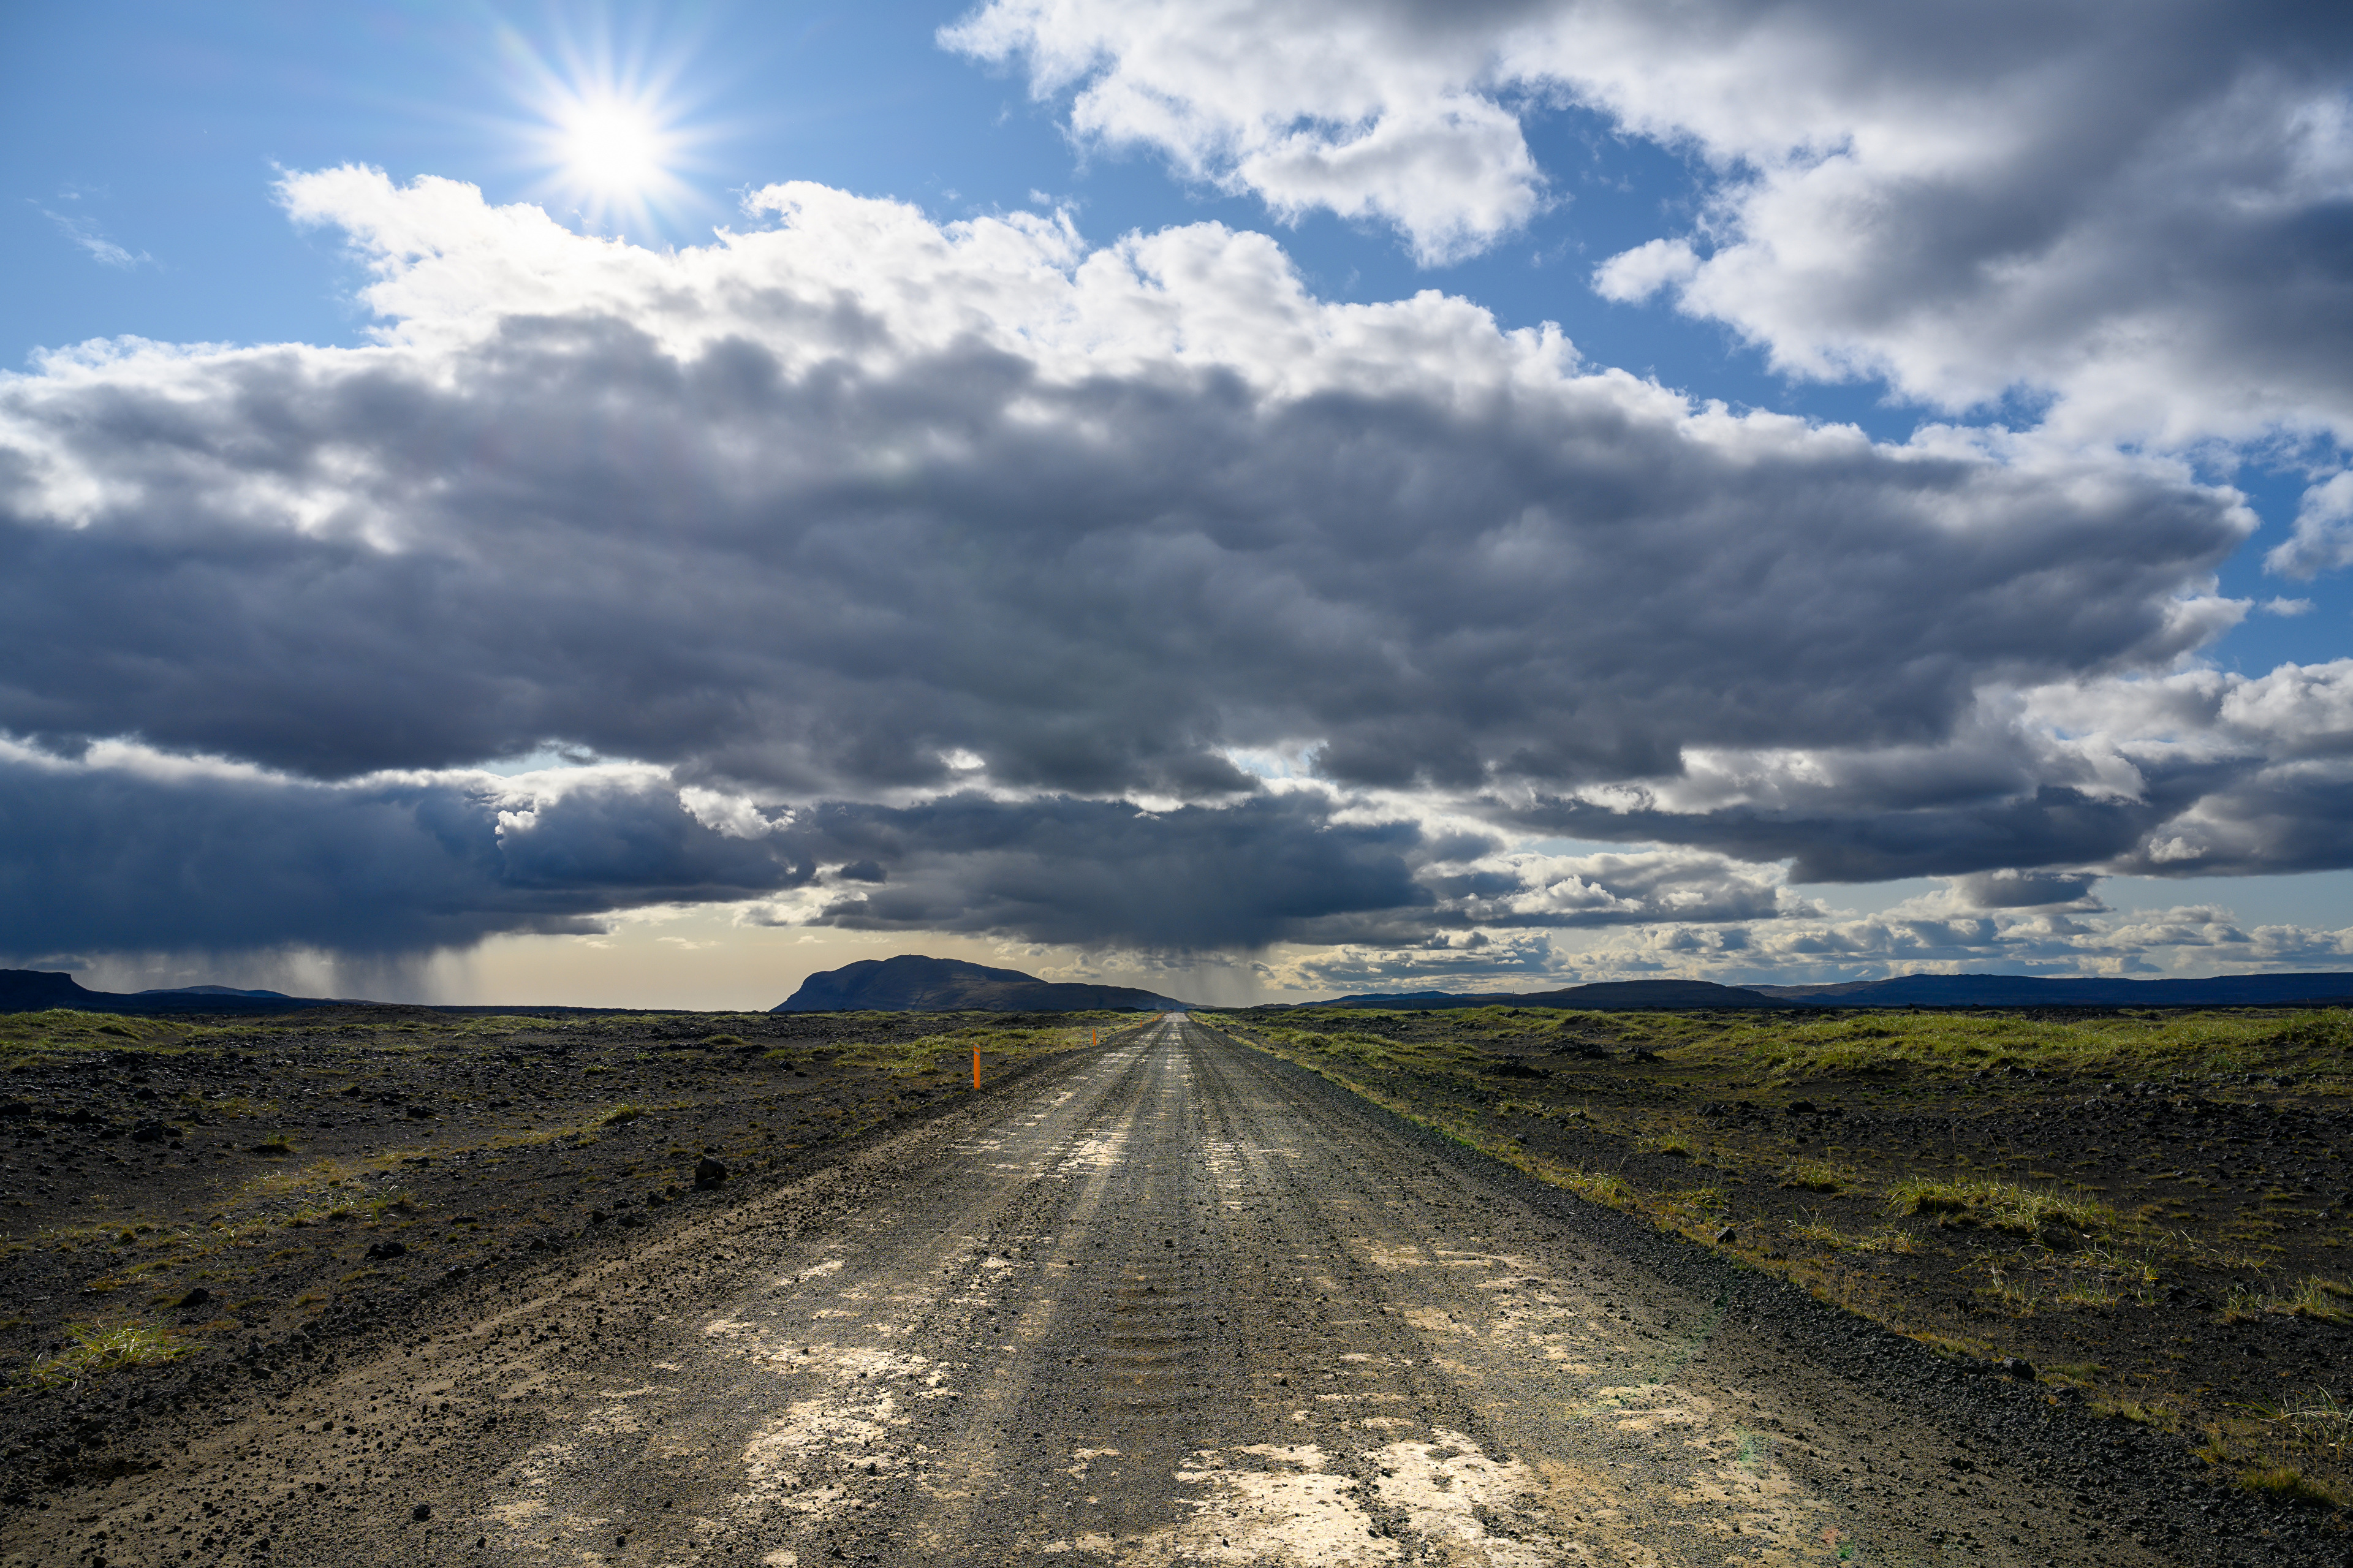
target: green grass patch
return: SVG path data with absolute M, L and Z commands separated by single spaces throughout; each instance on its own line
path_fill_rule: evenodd
M 2335 1509 L 2346 1506 L 2346 1501 L 2336 1489 L 2312 1477 L 2306 1476 L 2298 1467 L 2285 1465 L 2253 1467 L 2240 1473 L 2240 1484 L 2247 1489 L 2279 1500 L 2305 1506 Z
M 171 1328 L 134 1323 L 104 1328 L 78 1323 L 67 1325 L 72 1342 L 66 1349 L 40 1358 L 22 1376 L 19 1386 L 45 1390 L 71 1386 L 113 1372 L 168 1362 L 188 1354 L 196 1347 Z
M 1856 1179 L 1853 1173 L 1821 1162 L 1799 1160 L 1783 1166 L 1783 1175 L 1778 1185 L 1783 1189 L 1804 1191 L 1831 1194 L 1843 1193 L 1855 1184 Z
M 2041 1237 L 2055 1234 L 2087 1236 L 2112 1230 L 2121 1222 L 2112 1206 L 2083 1195 L 1985 1178 L 1947 1178 L 1915 1177 L 1900 1181 L 1888 1188 L 1888 1204 L 1901 1215 L 1939 1216 L 1939 1223 L 1981 1226 L 2012 1235 Z
M 1788 1222 L 1788 1228 L 1790 1236 L 1833 1251 L 1869 1254 L 1914 1254 L 1919 1249 L 1915 1237 L 1898 1226 L 1885 1226 L 1866 1233 L 1845 1232 L 1823 1218 L 1818 1211 L 1810 1211 L 1804 1220 Z

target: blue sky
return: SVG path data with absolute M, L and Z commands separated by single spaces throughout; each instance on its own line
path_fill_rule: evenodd
M 604 985 L 602 999 L 739 1004 L 881 947 L 953 951 L 1229 995 L 1663 971 L 1788 980 L 1923 967 L 2202 973 L 2234 967 L 2336 967 L 2348 941 L 2330 667 L 2353 614 L 2331 479 L 2343 468 L 2348 280 L 2339 250 L 2305 261 L 2294 321 L 2270 317 L 2282 235 L 2341 224 L 2350 197 L 2344 39 L 2311 18 L 2250 15 L 2189 93 L 2221 106 L 2186 142 L 2159 83 L 2197 44 L 2141 37 L 2094 89 L 2062 90 L 2070 62 L 2111 51 L 2130 7 L 2080 5 L 2021 25 L 1999 47 L 1939 42 L 1936 6 L 1909 32 L 1824 0 L 1704 40 L 1587 39 L 1541 4 L 1472 18 L 1411 6 L 1357 28 L 1306 3 L 1188 16 L 1157 5 L 19 7 L 0 23 L 0 359 L 18 370 L 0 441 L 50 477 L 0 500 L 26 593 L 138 616 L 135 654 L 0 646 L 0 739 L 16 747 L 20 820 L 105 846 L 128 829 L 96 814 L 97 778 L 194 811 L 195 767 L 216 836 L 315 814 L 313 847 L 280 882 L 278 921 L 209 888 L 200 861 L 161 843 L 122 858 L 169 879 L 174 918 L 125 920 L 125 894 L 0 933 L 13 961 L 131 977 L 356 984 L 469 996 Z M 712 589 L 716 562 L 604 517 L 616 481 L 467 454 L 444 488 L 497 497 L 551 531 L 509 539 L 406 483 L 360 495 L 329 477 L 392 438 L 364 424 L 299 458 L 250 457 L 367 372 L 449 386 L 509 363 L 453 322 L 572 321 L 642 328 L 721 228 L 796 233 L 810 254 L 741 262 L 771 287 L 861 300 L 875 333 L 934 356 L 923 384 L 996 385 L 955 344 L 1044 343 L 1081 304 L 1005 304 L 1009 285 L 967 253 L 930 271 L 933 241 L 894 228 L 871 265 L 809 258 L 828 234 L 860 232 L 883 208 L 759 198 L 792 181 L 911 212 L 952 237 L 990 222 L 1076 279 L 1087 257 L 1159 236 L 1269 235 L 1299 298 L 1239 251 L 1141 267 L 1193 322 L 1165 351 L 1102 346 L 1134 326 L 1091 327 L 1023 373 L 1240 378 L 1257 409 L 1248 431 L 1201 434 L 1210 407 L 1134 415 L 1128 472 L 1169 441 L 1233 466 L 1134 533 L 1144 501 L 1077 477 L 1021 501 L 1013 453 L 1001 497 L 1042 539 L 947 500 L 898 549 L 973 550 L 1003 601 L 934 657 L 970 664 L 1043 603 L 1098 606 L 1102 620 L 970 681 L 960 668 L 763 645 L 756 630 L 681 653 L 677 624 L 649 617 L 636 661 L 599 669 L 638 719 L 590 714 L 593 662 L 539 662 L 413 577 L 420 561 L 586 558 L 627 536 L 679 595 Z M 1403 592 L 1504 546 L 1537 515 L 1623 518 L 1542 558 L 1592 563 L 1555 598 L 1424 603 L 1361 574 L 1350 530 L 1419 536 Z M 1231 577 L 1207 600 L 1182 541 L 1250 537 L 1256 569 L 1314 573 L 1313 611 L 1219 622 L 1229 670 L 1193 637 L 1134 632 L 1135 605 L 1221 617 Z M 1295 372 L 1221 321 L 1341 331 L 1334 306 L 1388 307 L 1432 289 L 1491 314 L 1503 337 L 1423 312 L 1327 369 Z M 99 438 L 100 410 L 255 392 L 244 353 L 290 345 L 284 414 L 251 429 Z M 1377 526 L 1335 514 L 1261 549 L 1314 504 L 1276 453 L 1408 451 L 1396 516 Z M 566 282 L 482 283 L 518 238 L 486 238 L 418 180 L 634 251 L 566 251 Z M 350 871 L 362 796 L 375 832 L 448 806 L 487 880 Z M 817 617 L 803 591 L 823 494 L 806 471 L 758 503 L 777 616 Z M 303 605 L 329 566 L 225 563 L 222 527 L 316 544 L 324 518 L 372 518 L 333 605 Z M 1146 919 L 1111 887 L 1124 864 L 1198 863 L 1211 839 L 1259 863 L 1294 864 L 1295 879 L 1220 872 Z M 744 338 L 787 379 L 819 373 L 712 303 L 659 340 L 681 367 Z M 555 395 L 461 416 L 610 455 L 613 430 Z M 1818 440 L 1745 480 L 1768 415 L 1860 426 L 1884 456 L 1863 463 Z M 566 103 L 622 101 L 659 133 L 584 170 Z M 1658 447 L 1609 447 L 1599 372 L 1622 370 L 1692 401 L 1688 416 L 1608 392 Z M 521 836 L 606 799 L 601 870 L 580 848 L 533 861 Z M 543 653 L 612 610 L 586 588 L 518 614 Z M 878 562 L 829 579 L 825 608 L 927 601 Z M 939 450 L 939 413 L 861 429 L 877 454 Z M 1914 493 L 1922 444 L 1971 454 L 1930 510 Z M 22 894 L 82 885 L 72 862 L 27 856 L 4 875 Z M 1986 95 L 2060 83 L 1953 152 Z M 2034 143 L 2126 148 L 2066 184 Z M 2162 232 L 2191 260 L 2178 285 L 2134 259 Z M 1806 58 L 1831 83 L 1809 100 L 1757 60 Z M 1011 883 L 1105 884 L 1057 914 Z M 44 357 L 98 339 L 221 347 Z M 805 402 L 759 416 L 780 443 L 814 428 Z M 2258 187 L 2282 214 L 2277 235 L 2230 215 Z M 998 497 L 998 471 L 976 457 L 956 495 Z M 650 448 L 622 475 L 661 513 Z M 1534 413 L 1535 365 L 1577 408 Z M 384 237 L 435 226 L 438 262 Z M 1556 322 L 1575 359 L 1510 334 Z M 962 337 L 915 317 L 934 303 L 967 312 Z M 1220 673 L 1179 680 L 1154 661 L 1196 658 Z M 417 900 L 414 919 L 325 914 Z M 401 463 L 461 460 L 404 437 Z M 986 833 L 942 803 L 986 799 Z

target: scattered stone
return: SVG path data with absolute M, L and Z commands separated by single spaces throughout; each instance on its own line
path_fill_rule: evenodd
M 699 1160 L 694 1172 L 694 1184 L 698 1188 L 706 1189 L 716 1187 L 729 1177 L 728 1168 L 719 1161 L 707 1155 Z

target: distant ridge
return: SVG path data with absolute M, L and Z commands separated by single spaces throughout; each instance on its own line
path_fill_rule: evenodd
M 1813 986 L 1756 985 L 1754 990 L 1803 1005 L 1849 1007 L 1921 1006 L 2217 1006 L 2353 1002 L 2353 973 L 2301 973 L 2183 979 L 2054 978 L 1981 974 L 1905 976 L 1881 981 Z
M 776 1013 L 832 1011 L 913 1011 L 1071 1012 L 1100 1010 L 1184 1011 L 1187 1004 L 1131 987 L 1043 981 L 1022 972 L 919 955 L 901 955 L 890 959 L 861 961 L 808 976 L 790 999 L 770 1010 Z
M 1588 1010 L 1773 1009 L 1811 1005 L 1765 994 L 1766 988 L 1730 987 L 1709 982 L 1662 979 L 1591 984 L 1546 992 L 1522 994 L 1452 994 L 1436 991 L 1350 995 L 1304 1005 L 1396 1010 L 1438 1010 L 1500 1005 Z
M 1756 984 L 1731 988 L 1705 982 L 1661 980 L 1593 984 L 1543 993 L 1455 994 L 1437 991 L 1354 994 L 1303 1005 L 1397 1010 L 1433 1010 L 1501 1005 L 1595 1010 L 1670 1010 L 1686 1008 L 1885 1007 L 2232 1006 L 2353 1003 L 2353 973 L 2305 973 L 2189 979 L 2052 978 L 1978 974 L 1905 976 L 1886 980 L 1813 985 Z
M 0 968 L 0 1013 L 25 1013 L 57 1008 L 132 1015 L 277 1011 L 336 1005 L 332 999 L 295 997 L 273 991 L 237 989 L 209 985 L 119 994 L 93 991 L 82 987 L 69 973 Z

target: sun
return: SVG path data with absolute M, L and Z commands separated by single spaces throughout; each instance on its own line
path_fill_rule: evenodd
M 648 105 L 611 100 L 581 99 L 565 106 L 556 123 L 565 182 L 608 205 L 632 204 L 654 195 L 671 176 L 666 162 L 664 129 Z
M 660 49 L 650 37 L 616 38 L 603 26 L 590 26 L 584 35 L 556 37 L 543 51 L 518 32 L 502 32 L 501 61 L 509 90 L 530 112 L 522 122 L 509 121 L 519 162 L 536 170 L 532 193 L 555 213 L 595 233 L 647 238 L 675 227 L 683 215 L 703 205 L 685 176 L 703 166 L 698 151 L 719 132 L 697 117 L 701 95 L 685 90 L 689 77 L 709 78 L 709 71 L 690 70 L 691 38 Z
M 574 211 L 590 228 L 615 231 L 626 226 L 642 231 L 657 226 L 659 214 L 679 205 L 688 193 L 678 173 L 687 141 L 659 97 L 650 92 L 632 93 L 615 87 L 567 89 L 549 92 L 543 100 L 543 121 L 534 139 L 546 173 L 543 194 Z

